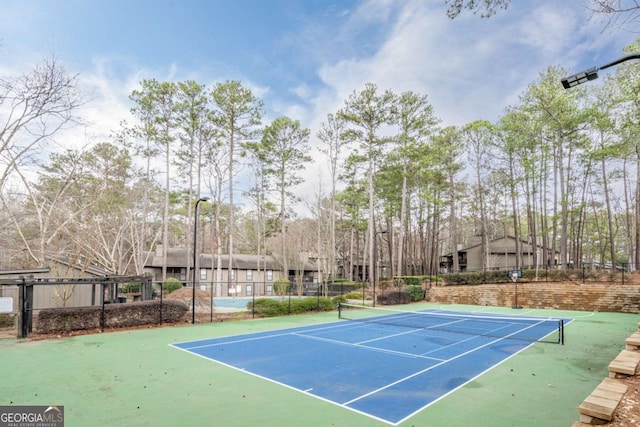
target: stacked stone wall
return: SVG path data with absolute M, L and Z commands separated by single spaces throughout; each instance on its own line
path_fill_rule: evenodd
M 640 285 L 634 284 L 627 284 L 623 285 L 603 283 L 590 283 L 586 284 L 563 282 L 552 283 L 530 282 L 517 284 L 517 305 L 529 308 L 558 309 L 609 312 L 640 313 Z M 516 285 L 512 283 L 505 284 L 468 285 L 460 286 L 442 286 L 432 287 L 428 292 L 430 301 L 434 302 L 494 306 L 515 306 Z

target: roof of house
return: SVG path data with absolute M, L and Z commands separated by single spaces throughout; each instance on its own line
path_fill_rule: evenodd
M 0 270 L 0 276 L 9 276 L 18 275 L 23 276 L 31 274 L 46 273 L 50 272 L 51 269 L 48 267 L 44 267 L 42 268 L 38 268 L 18 269 L 4 270 Z
M 103 276 L 114 275 L 116 272 L 110 272 L 99 266 L 92 264 L 85 265 L 81 262 L 75 262 L 71 260 L 68 256 L 47 256 L 47 259 L 54 262 L 62 264 L 75 269 L 79 271 L 85 272 L 93 275 L 102 277 Z
M 499 243 L 505 240 L 515 241 L 516 239 L 511 236 L 503 236 L 489 241 L 489 252 L 493 254 L 515 253 L 515 247 L 507 246 L 504 245 L 500 246 Z M 520 240 L 523 245 L 521 249 L 522 253 L 528 253 L 531 247 L 535 247 L 536 246 L 524 240 Z M 477 247 L 481 247 L 482 243 L 480 242 L 459 250 L 458 252 L 466 252 Z M 452 252 L 450 252 L 444 256 L 452 256 Z M 536 245 L 541 249 L 543 245 Z
M 0 277 L 9 278 L 16 278 L 34 276 L 44 277 L 42 275 L 52 274 L 54 264 L 60 264 L 78 271 L 86 273 L 93 276 L 102 277 L 115 274 L 93 264 L 86 265 L 77 262 L 73 262 L 68 256 L 63 256 L 47 255 L 46 258 L 49 265 L 45 267 L 41 267 L 22 269 L 16 269 L 0 270 Z
M 257 269 L 259 264 L 261 269 L 268 269 L 277 270 L 281 268 L 274 258 L 268 255 L 260 255 L 234 254 L 232 258 L 233 269 Z M 193 263 L 192 258 L 184 248 L 167 248 L 167 267 L 176 267 L 180 268 Z M 161 253 L 151 252 L 153 253 L 147 253 L 145 267 L 162 267 L 163 261 Z M 212 266 L 214 269 L 217 265 L 218 257 L 210 254 L 201 254 L 199 260 L 199 265 L 202 267 Z M 229 265 L 229 255 L 225 254 L 219 256 L 221 261 L 222 268 L 226 269 Z
M 12 285 L 19 284 L 19 279 L 23 278 L 27 278 L 31 276 L 46 274 L 50 273 L 51 269 L 47 267 L 43 268 L 16 269 L 6 270 L 0 270 L 0 285 Z

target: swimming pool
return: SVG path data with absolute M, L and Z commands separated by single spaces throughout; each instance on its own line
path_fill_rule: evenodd
M 248 303 L 253 301 L 254 297 L 219 297 L 214 299 L 214 306 L 222 308 L 237 308 L 246 309 Z M 255 299 L 261 299 L 268 298 L 276 300 L 280 300 L 280 297 L 274 296 L 255 296 Z M 296 296 L 291 298 L 297 298 Z

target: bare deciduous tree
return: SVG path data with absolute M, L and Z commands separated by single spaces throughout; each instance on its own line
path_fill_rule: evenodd
M 78 75 L 69 75 L 63 67 L 54 58 L 50 58 L 35 66 L 30 72 L 14 77 L 0 77 L 0 191 L 4 189 L 7 180 L 21 165 L 37 162 L 38 148 L 43 144 L 49 142 L 54 135 L 62 129 L 80 122 L 75 112 L 85 103 L 76 88 Z
M 640 3 L 636 0 L 591 0 L 590 4 L 586 6 L 588 10 L 592 12 L 592 17 L 601 19 L 607 27 L 615 27 L 632 32 L 638 32 L 637 24 L 640 20 Z

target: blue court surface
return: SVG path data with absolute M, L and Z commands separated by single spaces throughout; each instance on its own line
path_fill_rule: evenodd
M 538 341 L 563 342 L 565 320 L 533 317 L 498 317 L 483 313 L 461 313 L 432 310 L 421 312 L 374 312 L 370 315 L 368 310 L 342 309 L 342 317 L 353 317 L 356 321 L 343 320 L 324 324 L 173 344 L 177 348 L 230 367 L 276 383 L 390 424 L 397 425 L 502 362 Z

